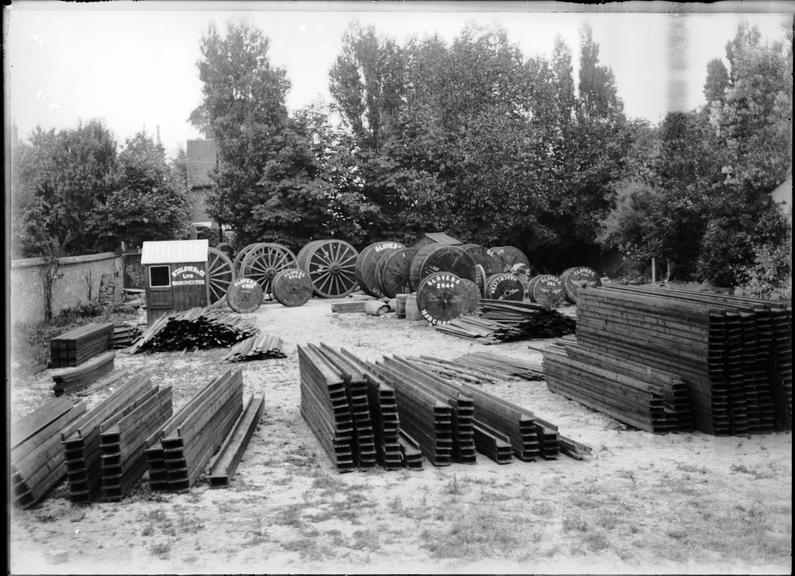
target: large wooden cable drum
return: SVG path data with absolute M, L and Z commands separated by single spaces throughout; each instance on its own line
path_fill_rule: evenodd
M 419 284 L 416 295 L 417 307 L 421 316 L 429 323 L 433 325 L 448 322 L 468 312 L 471 305 L 469 291 L 461 278 L 450 272 L 435 272 L 425 277 Z
M 374 296 L 379 297 L 384 295 L 378 285 L 376 271 L 377 264 L 383 256 L 391 250 L 404 248 L 404 245 L 398 242 L 388 241 L 379 241 L 369 245 L 361 251 L 358 255 L 355 266 L 356 276 L 362 289 Z
M 381 291 L 384 295 L 390 298 L 396 297 L 400 293 L 411 293 L 410 269 L 412 261 L 417 252 L 417 249 L 411 248 L 398 248 L 400 249 L 389 250 L 380 258 L 376 267 L 376 280 Z
M 227 293 L 229 287 L 236 277 L 233 263 L 223 252 L 214 248 L 208 248 L 207 271 L 206 270 L 209 295 L 209 300 L 208 304 L 212 304 L 223 298 Z
M 233 263 L 236 275 L 242 277 L 241 270 L 242 263 L 245 258 L 255 246 L 263 243 L 253 243 L 247 245 L 239 250 L 236 254 Z
M 300 269 L 296 268 L 294 269 L 285 269 L 277 272 L 273 279 L 271 286 L 274 299 L 283 305 L 289 307 L 293 307 L 302 306 L 311 299 L 314 289 L 312 282 L 307 273 Z
M 470 302 L 470 306 L 467 312 L 473 312 L 477 309 L 480 304 L 481 296 L 481 291 L 478 285 L 474 282 L 470 280 L 466 279 L 461 279 L 462 282 L 467 290 L 469 294 Z
M 501 260 L 503 267 L 502 272 L 515 272 L 518 268 L 525 267 L 529 273 L 530 264 L 529 260 L 525 254 L 519 249 L 513 246 L 500 246 L 489 248 L 488 253 Z
M 565 300 L 565 295 L 563 285 L 559 277 L 548 274 L 544 274 L 533 277 L 530 281 L 528 287 L 528 296 L 532 302 L 539 304 L 548 308 L 556 308 L 562 305 Z
M 308 274 L 312 282 L 315 294 L 321 297 L 328 298 L 345 296 L 353 292 L 358 284 L 356 273 L 356 264 L 358 253 L 355 248 L 345 241 L 333 239 L 311 241 L 298 252 L 297 259 L 299 267 Z
M 601 286 L 601 281 L 596 271 L 589 267 L 585 266 L 578 266 L 566 269 L 560 276 L 566 298 L 572 303 L 576 303 L 579 290 L 584 287 L 591 286 Z
M 434 244 L 430 244 L 420 248 L 414 257 L 410 269 L 410 279 L 412 288 L 418 289 L 423 279 L 432 274 L 439 272 L 450 272 L 458 277 L 476 281 L 475 263 L 466 251 L 457 246 Z
M 241 264 L 240 275 L 248 278 L 252 278 L 259 283 L 265 295 L 272 295 L 271 284 L 277 272 L 284 269 L 297 268 L 296 257 L 290 249 L 280 244 L 274 243 L 258 243 L 249 247 L 247 253 Z
M 485 284 L 484 293 L 484 297 L 488 299 L 503 300 L 522 301 L 524 296 L 524 287 L 521 281 L 515 274 L 509 273 L 502 273 L 489 276 Z
M 476 264 L 482 266 L 485 271 L 487 277 L 493 274 L 503 272 L 503 263 L 502 259 L 491 254 L 487 248 L 478 244 L 463 244 L 459 247 L 467 252 Z
M 230 285 L 226 295 L 227 297 L 227 303 L 231 309 L 239 313 L 251 313 L 257 310 L 261 306 L 263 299 L 263 292 L 259 283 L 255 280 L 251 278 L 238 278 Z

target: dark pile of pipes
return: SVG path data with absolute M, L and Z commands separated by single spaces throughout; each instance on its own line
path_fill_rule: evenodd
M 581 290 L 578 302 L 577 346 L 564 346 L 566 354 L 552 352 L 545 355 L 544 366 L 550 388 L 640 428 L 657 431 L 694 428 L 715 435 L 760 433 L 791 429 L 791 305 L 757 299 L 672 289 L 609 286 Z M 682 389 L 686 389 L 689 402 L 689 416 L 684 408 Z M 625 403 L 630 394 L 636 399 L 631 406 Z
M 145 471 L 145 462 L 143 458 L 143 443 L 145 438 L 140 427 L 151 429 L 166 419 L 171 411 L 171 387 L 160 389 L 145 375 L 130 376 L 104 400 L 61 433 L 61 439 L 67 470 L 70 498 L 74 503 L 86 503 L 95 499 L 101 491 L 109 500 L 117 500 L 142 477 Z M 123 429 L 125 438 L 120 437 Z
M 482 343 L 487 344 L 537 338 L 553 338 L 573 333 L 576 326 L 575 320 L 556 311 L 534 303 L 500 300 L 480 299 L 479 315 L 467 315 L 436 326 L 436 330 L 462 337 L 474 339 Z
M 233 346 L 228 354 L 224 357 L 223 361 L 235 362 L 250 361 L 277 358 L 285 358 L 286 356 L 282 350 L 283 343 L 282 339 L 276 336 L 264 333 L 259 333 L 239 342 Z
M 75 403 L 63 396 L 49 401 L 39 408 L 12 424 L 10 428 L 10 468 L 12 487 L 12 499 L 15 505 L 27 508 L 35 504 L 63 479 L 66 472 L 66 464 L 61 443 L 61 432 L 86 413 L 86 406 L 82 401 Z
M 251 318 L 212 307 L 201 308 L 197 307 L 158 318 L 144 333 L 139 341 L 130 348 L 130 353 L 149 352 L 167 352 L 202 349 L 217 347 L 228 347 L 257 333 L 256 323 Z
M 55 368 L 75 367 L 113 347 L 113 323 L 89 323 L 51 339 L 50 344 L 50 367 Z
M 229 371 L 213 379 L 200 390 L 192 399 L 146 439 L 144 451 L 149 470 L 149 485 L 152 490 L 184 490 L 194 485 L 205 466 L 222 445 L 243 411 L 243 389 L 242 370 Z
M 59 396 L 65 393 L 72 393 L 81 390 L 114 370 L 115 352 L 112 350 L 108 350 L 83 362 L 77 366 L 57 369 L 51 372 L 51 376 L 54 382 L 53 388 L 55 396 Z
M 299 347 L 299 361 L 301 376 L 301 413 L 340 472 L 373 466 L 372 449 L 374 438 L 377 462 L 387 469 L 421 467 L 422 456 L 437 467 L 457 463 L 475 464 L 477 450 L 500 464 L 509 463 L 514 456 L 522 460 L 555 459 L 560 451 L 580 460 L 590 448 L 559 435 L 556 426 L 538 419 L 532 412 L 480 390 L 448 369 L 443 361 L 431 358 L 415 359 L 387 357 L 376 363 L 363 361 L 344 349 L 338 351 L 324 345 Z M 529 375 L 530 368 L 524 365 L 517 371 Z M 459 364 L 459 368 L 466 370 L 466 364 Z

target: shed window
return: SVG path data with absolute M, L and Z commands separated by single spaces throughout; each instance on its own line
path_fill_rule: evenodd
M 166 287 L 170 286 L 170 265 L 162 265 L 160 266 L 149 266 L 149 278 L 151 287 Z

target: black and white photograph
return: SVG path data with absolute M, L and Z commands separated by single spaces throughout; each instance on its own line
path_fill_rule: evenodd
M 794 5 L 786 1 L 664 2 L 129 1 L 83 2 L 8 0 L 3 7 L 6 292 L 7 571 L 16 574 L 792 574 L 792 146 Z

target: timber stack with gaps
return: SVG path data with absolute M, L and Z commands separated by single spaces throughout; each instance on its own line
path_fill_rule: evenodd
M 651 376 L 641 379 L 649 389 L 656 387 L 656 406 L 662 404 L 664 413 L 679 412 L 667 418 L 669 427 L 680 430 L 694 427 L 703 432 L 718 435 L 760 433 L 791 429 L 791 305 L 751 298 L 655 287 L 649 288 L 608 286 L 584 288 L 578 295 L 577 347 L 568 347 L 565 355 L 555 352 L 545 354 L 544 366 L 549 387 L 585 404 L 602 402 L 620 392 L 608 383 L 597 389 L 581 383 L 583 373 L 608 370 L 613 381 L 630 377 L 637 383 L 639 371 L 645 371 Z M 683 413 L 679 379 L 684 381 L 689 401 L 690 415 Z M 563 376 L 564 364 L 569 373 Z

